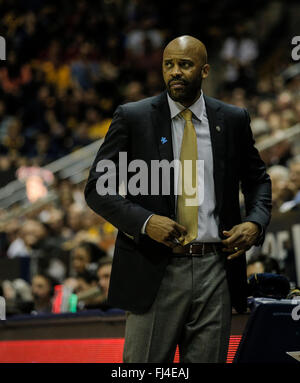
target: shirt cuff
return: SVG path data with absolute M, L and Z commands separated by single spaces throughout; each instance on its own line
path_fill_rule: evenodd
M 154 214 L 151 214 L 147 219 L 142 227 L 141 232 L 141 234 L 146 234 L 145 230 L 146 228 L 146 226 L 149 220 Z

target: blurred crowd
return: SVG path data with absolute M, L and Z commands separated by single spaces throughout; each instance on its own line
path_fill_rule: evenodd
M 78 309 L 97 308 L 104 310 L 109 308 L 106 303 L 116 231 L 113 226 L 87 208 L 83 199 L 83 183 L 75 187 L 69 181 L 63 181 L 56 187 L 60 197 L 58 203 L 50 203 L 21 218 L 17 217 L 9 221 L 1 230 L 0 244 L 1 248 L 0 259 L 7 262 L 2 264 L 2 268 L 10 269 L 9 263 L 17 268 L 17 272 L 10 278 L 0 278 L 0 286 L 7 303 L 7 315 L 13 314 L 51 312 L 54 296 L 54 285 L 61 285 L 69 289 L 78 296 Z M 6 274 L 3 269 L 1 275 Z
M 1 24 L 0 34 L 6 38 L 7 60 L 0 62 L 0 188 L 16 178 L 17 170 L 23 167 L 41 167 L 105 136 L 115 109 L 120 103 L 134 101 L 160 93 L 164 89 L 161 74 L 161 61 L 163 48 L 170 39 L 182 34 L 190 34 L 201 39 L 207 46 L 212 69 L 213 96 L 249 110 L 251 116 L 253 133 L 272 180 L 274 210 L 283 213 L 300 207 L 300 144 L 297 135 L 292 141 L 286 139 L 286 132 L 300 121 L 300 75 L 287 77 L 282 74 L 294 64 L 285 50 L 274 50 L 274 35 L 277 45 L 285 37 L 283 19 L 286 15 L 286 6 L 275 1 L 254 1 L 242 8 L 236 0 L 212 4 L 206 0 L 201 2 L 201 14 L 198 1 L 172 2 L 172 8 L 165 2 L 151 2 L 144 0 L 107 0 L 99 2 L 78 1 L 57 3 L 49 0 L 32 0 L 25 3 L 17 0 L 0 1 Z M 69 181 L 55 178 L 53 185 L 59 199 L 21 217 L 16 217 L 4 225 L 0 224 L 0 259 L 20 259 L 24 262 L 22 274 L 12 280 L 2 277 L 0 294 L 6 296 L 10 313 L 50 312 L 55 283 L 67 286 L 79 295 L 89 290 L 99 293 L 82 299 L 81 308 L 94 307 L 105 308 L 116 230 L 107 222 L 87 208 L 83 196 L 84 182 L 74 185 Z M 0 219 L 6 213 L 1 210 Z M 261 32 L 258 37 L 257 27 Z

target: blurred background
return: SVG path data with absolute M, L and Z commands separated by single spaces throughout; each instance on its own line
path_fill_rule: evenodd
M 204 93 L 249 110 L 256 144 L 272 178 L 273 200 L 273 216 L 263 248 L 253 248 L 247 256 L 249 262 L 248 275 L 266 272 L 284 275 L 289 280 L 291 289 L 300 284 L 300 230 L 299 226 L 300 184 L 300 63 L 292 60 L 292 37 L 298 34 L 300 7 L 298 1 L 254 0 L 245 4 L 235 0 L 210 1 L 206 0 L 192 1 L 106 0 L 94 2 L 83 0 L 66 1 L 30 0 L 0 0 L 0 35 L 6 39 L 6 61 L 0 61 L 0 292 L 7 300 L 7 315 L 52 312 L 56 285 L 61 285 L 78 296 L 78 310 L 93 308 L 108 309 L 106 299 L 116 234 L 115 228 L 88 208 L 84 200 L 83 191 L 91 163 L 109 127 L 113 113 L 118 105 L 158 94 L 164 89 L 161 73 L 162 48 L 172 39 L 183 34 L 193 35 L 203 41 L 207 48 L 211 72 L 204 84 Z

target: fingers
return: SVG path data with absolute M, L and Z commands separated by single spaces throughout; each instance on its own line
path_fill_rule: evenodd
M 241 249 L 243 250 L 240 250 L 232 254 L 227 257 L 228 260 L 231 260 L 241 255 L 245 252 L 245 249 Z
M 165 239 L 162 243 L 167 246 L 171 248 L 173 248 L 179 245 L 174 241 L 173 241 L 170 239 L 166 240 Z
M 223 231 L 223 234 L 229 238 L 222 240 L 224 247 L 223 249 L 222 247 L 222 251 L 228 253 L 232 253 L 226 259 L 231 260 L 241 255 L 246 251 L 245 249 L 246 245 L 244 242 L 243 237 L 241 232 L 237 226 L 233 226 L 231 230 L 227 231 Z
M 185 227 L 181 225 L 176 222 L 175 221 L 175 225 L 174 225 L 176 230 L 179 231 L 180 234 L 179 237 L 182 235 L 185 236 L 187 233 L 187 231 Z
M 186 237 L 182 236 L 178 238 L 177 238 L 180 244 L 180 245 L 184 246 L 183 245 L 185 238 Z
M 180 236 L 170 235 L 165 238 L 164 239 L 164 243 L 168 245 L 170 247 L 178 246 L 182 245 L 183 240 L 184 242 L 184 237 Z
M 181 225 L 167 217 L 158 215 L 154 215 L 148 220 L 145 231 L 147 235 L 154 240 L 161 243 L 164 243 L 166 246 L 173 247 L 179 243 L 173 240 L 180 238 L 186 234 L 186 229 Z
M 168 246 L 172 248 L 181 244 L 184 242 L 184 238 L 187 233 L 187 231 L 185 227 L 181 225 L 176 222 L 174 222 L 173 230 L 169 233 L 169 236 L 165 239 L 166 245 L 168 242 Z
M 234 227 L 228 231 L 224 230 L 223 233 L 225 236 L 231 236 L 234 232 Z
M 169 232 L 163 239 L 162 243 L 169 247 L 173 248 L 179 245 L 180 245 L 181 239 L 180 241 L 181 235 L 181 233 L 177 230 L 175 228 Z
M 249 244 L 243 241 L 238 240 L 230 244 L 225 247 L 226 245 L 226 243 L 223 249 L 222 247 L 222 251 L 227 252 L 233 252 L 235 250 L 243 249 L 247 247 L 248 245 Z
M 170 236 L 170 237 L 175 238 L 173 237 L 178 238 L 182 235 L 181 234 L 180 231 L 175 228 L 172 230 L 171 229 Z
M 250 248 L 255 242 L 257 235 L 253 236 L 248 235 L 247 233 L 239 228 L 235 227 L 237 228 L 234 230 L 232 235 L 228 238 L 224 240 L 222 240 L 223 246 L 224 244 L 225 248 L 221 249 L 226 252 L 231 252 L 236 248 L 241 249 Z M 224 231 L 224 235 L 228 235 L 226 234 L 230 232 Z
M 241 237 L 241 233 L 239 232 L 232 232 L 234 233 L 230 235 L 230 237 L 224 240 L 222 240 L 222 243 L 227 247 L 234 247 L 235 245 L 235 243 L 237 243 L 239 238 Z M 225 232 L 224 233 L 225 235 Z
M 240 247 L 238 251 L 236 251 L 232 254 L 227 257 L 228 260 L 231 260 L 243 254 L 252 247 L 250 246 L 246 246 L 242 248 L 241 249 Z

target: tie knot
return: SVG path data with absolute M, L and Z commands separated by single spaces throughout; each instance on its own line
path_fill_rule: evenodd
M 180 113 L 181 115 L 185 120 L 186 121 L 192 121 L 192 112 L 188 109 L 186 109 Z

